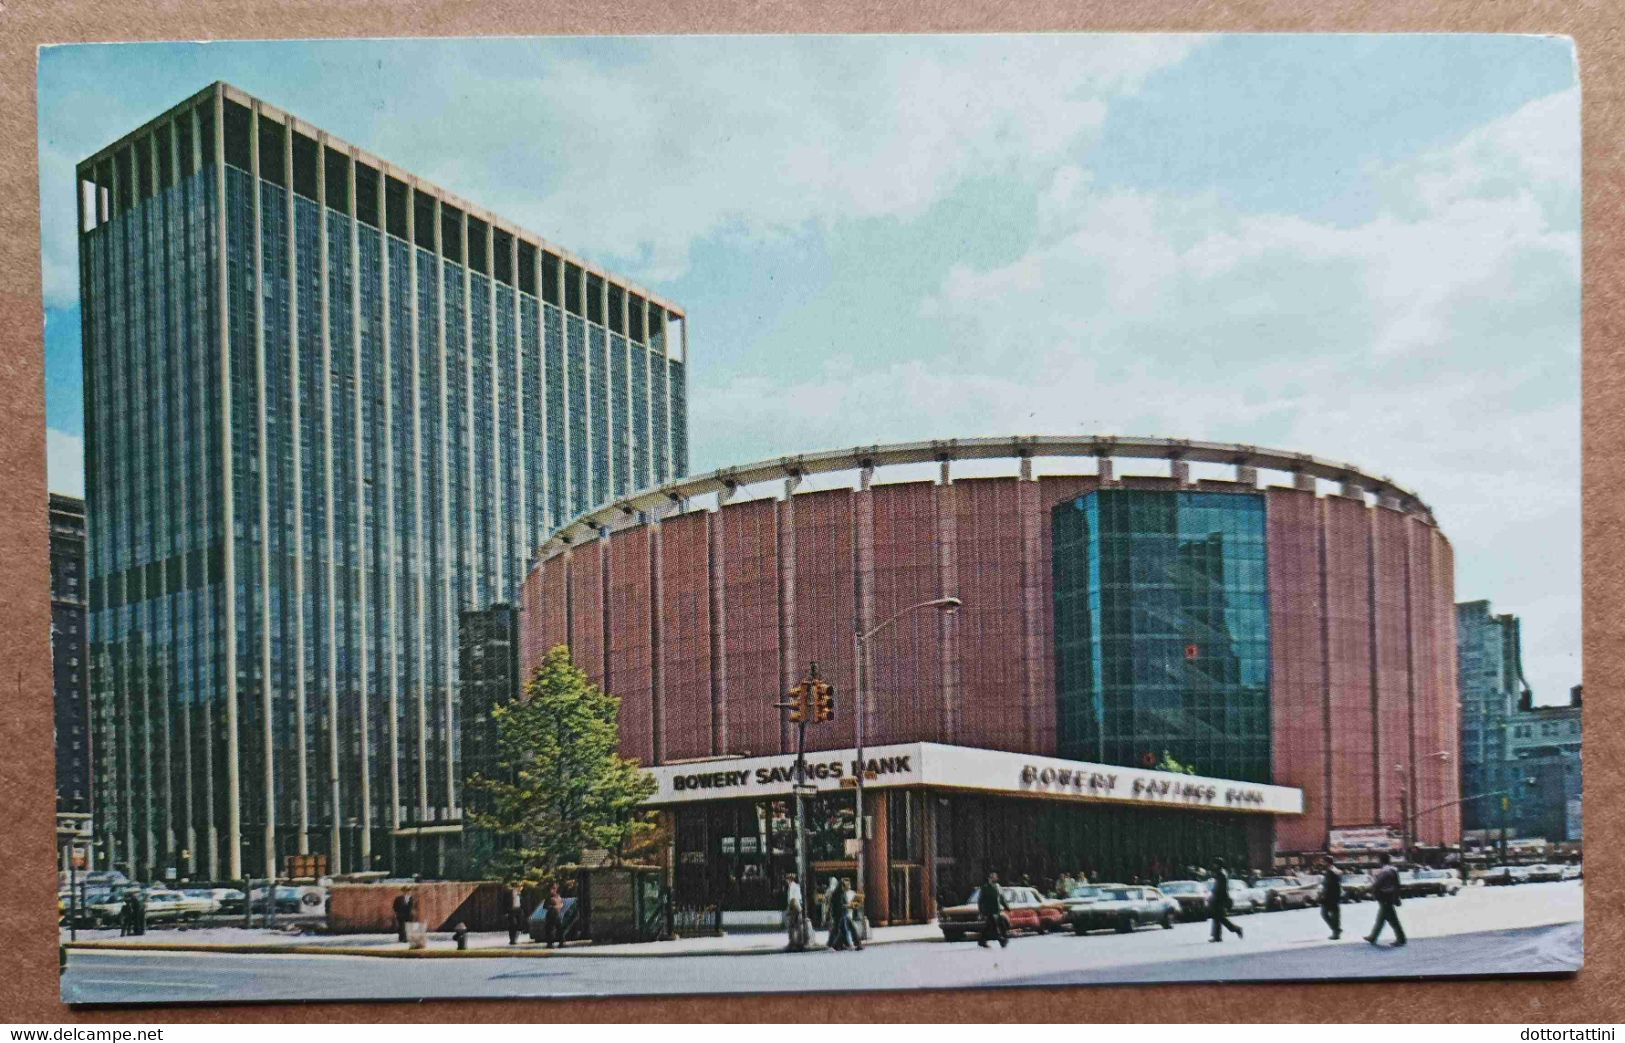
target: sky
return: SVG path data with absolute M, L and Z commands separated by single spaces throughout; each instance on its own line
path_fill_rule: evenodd
M 689 316 L 691 471 L 791 453 L 902 440 L 1017 434 L 1133 434 L 1245 443 L 1311 453 L 1392 478 L 1428 501 L 1455 548 L 1457 600 L 1485 599 L 1522 619 L 1526 674 L 1539 703 L 1561 702 L 1580 677 L 1580 100 L 1571 41 L 1556 36 L 1207 36 L 1047 35 L 930 37 L 677 37 L 75 45 L 41 50 L 39 100 L 49 473 L 53 490 L 82 491 L 82 412 L 73 163 L 216 79 L 225 80 L 681 303 Z

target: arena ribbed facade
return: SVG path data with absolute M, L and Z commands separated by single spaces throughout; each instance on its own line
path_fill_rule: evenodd
M 1030 437 L 917 443 L 790 457 L 687 479 L 583 515 L 545 543 L 524 583 L 521 628 L 525 671 L 551 646 L 565 644 L 594 681 L 621 697 L 622 752 L 652 766 L 758 758 L 794 752 L 794 733 L 773 704 L 815 663 L 838 692 L 836 720 L 807 729 L 809 750 L 853 748 L 854 635 L 909 605 L 952 594 L 964 602 L 956 612 L 913 612 L 873 639 L 863 741 L 870 747 L 921 744 L 1147 769 L 1170 756 L 1203 776 L 1301 791 L 1301 812 L 1255 817 L 1227 843 L 1255 864 L 1326 849 L 1332 830 L 1390 825 L 1424 849 L 1459 843 L 1458 796 L 1452 550 L 1427 505 L 1407 489 L 1345 465 L 1255 447 L 1165 440 Z M 947 798 L 918 805 L 925 822 L 924 887 L 904 876 L 868 882 L 872 889 L 911 889 L 926 906 L 943 882 L 969 875 L 968 858 L 1038 875 L 1093 856 L 1127 875 L 1122 838 L 1097 856 L 1089 853 L 1126 825 L 1092 820 L 1064 828 L 1032 821 L 1004 836 L 998 822 L 978 824 L 976 842 L 944 839 Z M 678 839 L 678 862 L 746 856 L 727 826 L 722 838 Z M 1148 870 L 1186 855 L 1148 842 L 1141 855 Z M 1157 475 L 1119 475 L 1128 459 L 1165 461 Z

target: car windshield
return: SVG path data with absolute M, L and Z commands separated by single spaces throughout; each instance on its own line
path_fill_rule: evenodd
M 1165 883 L 1160 887 L 1163 892 L 1169 894 L 1188 894 L 1199 893 L 1204 890 L 1202 885 L 1194 881 L 1176 881 Z
M 1265 888 L 1291 886 L 1292 882 L 1284 878 L 1265 878 L 1258 881 L 1255 886 L 1261 888 Z
M 1126 900 L 1135 896 L 1135 892 L 1131 889 L 1127 888 L 1111 888 L 1109 889 L 1103 889 L 1100 897 L 1104 900 Z
M 1101 888 L 1094 886 L 1082 886 L 1073 888 L 1066 897 L 1074 899 L 1092 898 L 1099 896 L 1102 892 Z

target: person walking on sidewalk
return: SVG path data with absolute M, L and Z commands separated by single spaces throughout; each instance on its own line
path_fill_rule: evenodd
M 844 933 L 838 926 L 841 919 L 841 908 L 843 901 L 841 883 L 839 878 L 833 876 L 829 878 L 828 886 L 821 896 L 823 908 L 824 926 L 828 933 L 827 945 L 832 950 L 839 951 L 847 947 Z
M 785 875 L 786 886 L 785 909 L 789 951 L 798 952 L 805 951 L 808 946 L 811 934 L 804 906 L 802 890 L 796 874 L 792 872 Z
M 1395 936 L 1394 947 L 1407 945 L 1406 935 L 1397 915 L 1397 908 L 1401 903 L 1401 893 L 1398 872 L 1391 864 L 1391 857 L 1386 851 L 1378 855 L 1381 866 L 1373 878 L 1372 893 L 1378 904 L 1378 916 L 1372 931 L 1364 940 L 1376 945 L 1384 925 L 1391 925 Z
M 411 919 L 412 901 L 407 891 L 403 890 L 393 899 L 392 908 L 398 940 L 404 944 L 407 940 L 407 924 Z
M 544 900 L 544 942 L 548 948 L 562 947 L 564 940 L 563 916 L 564 910 L 564 899 L 560 892 L 559 885 L 555 883 L 550 885 L 549 893 Z
M 1229 930 L 1239 938 L 1243 937 L 1242 929 L 1230 921 L 1227 914 L 1231 906 L 1229 891 L 1229 878 L 1223 857 L 1215 857 L 1212 864 L 1212 881 L 1209 910 L 1212 924 L 1210 942 L 1215 943 L 1223 942 L 1222 930 Z
M 509 886 L 509 903 L 506 918 L 510 946 L 517 944 L 518 936 L 524 925 L 524 917 L 521 886 L 516 883 Z
M 829 896 L 831 918 L 831 932 L 830 947 L 838 951 L 843 950 L 862 951 L 862 945 L 855 927 L 852 908 L 855 898 L 849 879 L 843 878 L 836 883 Z
M 126 892 L 119 916 L 121 937 L 134 935 L 135 918 L 134 899 L 134 890 Z
M 983 922 L 979 945 L 986 949 L 990 938 L 996 937 L 1001 947 L 1008 947 L 1009 933 L 1006 916 L 1009 905 L 1002 892 L 997 872 L 989 872 L 978 890 L 977 903 Z
M 1331 930 L 1330 939 L 1337 940 L 1341 935 L 1342 873 L 1335 864 L 1331 856 L 1327 854 L 1323 861 L 1323 870 L 1320 900 L 1322 918 Z

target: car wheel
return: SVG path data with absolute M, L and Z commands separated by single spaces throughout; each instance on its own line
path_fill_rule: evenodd
M 1173 914 L 1165 912 L 1160 922 L 1163 929 L 1167 930 L 1171 930 L 1174 926 L 1172 915 Z
M 943 933 L 945 941 L 952 943 L 953 942 L 963 941 L 966 934 L 962 931 L 949 931 L 945 930 Z
M 1084 936 L 1087 932 L 1087 928 L 1081 921 L 1073 924 L 1074 933 L 1079 936 Z
M 1117 933 L 1131 933 L 1134 929 L 1134 921 L 1130 918 L 1123 918 L 1116 926 Z

